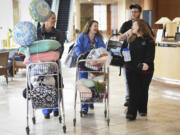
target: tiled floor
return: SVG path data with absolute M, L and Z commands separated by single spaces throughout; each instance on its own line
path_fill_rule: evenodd
M 136 121 L 130 122 L 125 120 L 125 107 L 123 107 L 125 92 L 123 84 L 123 78 L 118 76 L 119 71 L 118 68 L 111 67 L 110 70 L 110 126 L 108 127 L 103 115 L 104 109 L 104 104 L 95 104 L 95 110 L 91 111 L 89 115 L 83 118 L 80 118 L 79 111 L 79 101 L 78 104 L 77 123 L 76 127 L 73 127 L 73 112 L 74 96 L 75 70 L 71 69 L 63 68 L 64 83 L 65 87 L 64 89 L 65 109 L 67 131 L 66 135 L 180 135 L 180 86 L 176 86 L 164 84 L 153 81 L 150 88 L 149 99 L 149 106 L 148 119 L 146 120 L 141 119 L 138 117 Z M 22 91 L 26 84 L 25 81 L 25 71 L 20 71 L 13 80 L 10 80 L 8 86 L 6 85 L 5 80 L 0 77 L 0 135 L 25 135 L 26 119 L 26 100 L 22 96 Z M 36 113 L 37 124 L 33 125 L 30 118 L 30 130 L 31 135 L 54 135 L 63 134 L 62 127 L 58 122 L 58 118 L 54 118 L 51 114 L 51 120 L 45 120 L 42 115 L 40 110 L 37 110 Z
M 95 109 L 89 112 L 89 115 L 83 118 L 80 118 L 79 109 L 80 111 L 79 97 L 77 104 L 77 124 L 75 128 L 73 125 L 73 115 L 74 95 L 75 73 L 75 69 L 70 69 L 63 67 L 64 88 L 65 114 L 66 117 L 67 135 L 180 135 L 180 86 L 169 85 L 153 81 L 150 88 L 149 96 L 148 119 L 146 120 L 141 119 L 138 117 L 136 121 L 130 122 L 125 119 L 125 114 L 126 108 L 122 105 L 124 104 L 125 92 L 123 81 L 123 78 L 118 76 L 119 72 L 119 69 L 115 67 L 110 67 L 110 126 L 108 127 L 104 117 L 104 104 L 95 104 Z M 26 100 L 22 96 L 22 91 L 25 87 L 26 83 L 25 75 L 25 71 L 21 70 L 15 77 L 14 79 L 9 80 L 9 83 L 7 87 L 4 77 L 0 77 L 0 135 L 25 135 L 26 119 Z M 42 115 L 41 110 L 36 110 L 36 125 L 33 125 L 30 116 L 30 135 L 56 135 L 63 134 L 62 126 L 58 123 L 58 118 L 53 117 L 51 113 L 51 120 L 45 120 Z M 32 109 L 30 113 L 32 117 Z

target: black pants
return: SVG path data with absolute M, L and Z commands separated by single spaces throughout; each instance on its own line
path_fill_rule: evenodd
M 139 111 L 139 113 L 147 113 L 148 95 L 149 86 L 152 79 L 153 74 L 153 70 L 152 72 L 144 72 L 130 71 L 126 70 L 126 74 L 129 90 L 129 100 L 128 111 L 127 113 L 135 116 L 137 115 L 137 111 Z

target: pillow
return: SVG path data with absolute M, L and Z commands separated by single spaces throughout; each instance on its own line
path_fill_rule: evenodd
M 80 84 L 78 84 L 77 86 L 77 90 L 78 89 L 80 93 L 81 101 L 85 101 L 91 99 L 92 97 L 92 93 L 90 89 Z
M 57 51 L 48 51 L 50 52 L 46 52 L 37 54 L 32 54 L 30 58 L 31 62 L 33 63 L 40 62 L 44 62 L 57 61 L 59 59 L 60 53 Z M 28 64 L 28 60 L 27 57 L 24 59 L 24 63 L 27 64 Z
M 30 54 L 38 53 L 43 52 L 45 52 L 58 49 L 60 46 L 61 48 L 61 45 L 58 41 L 54 40 L 38 40 L 40 41 L 35 41 L 29 46 Z M 19 50 L 20 53 L 25 55 L 26 51 L 27 48 L 25 47 L 21 47 Z
M 86 87 L 90 88 L 95 86 L 95 85 L 94 81 L 89 79 L 83 79 L 85 78 L 81 79 L 77 82 L 77 84 L 81 84 L 85 86 Z
M 100 83 L 104 82 L 104 75 L 100 75 L 102 76 L 98 76 L 93 79 L 95 81 Z

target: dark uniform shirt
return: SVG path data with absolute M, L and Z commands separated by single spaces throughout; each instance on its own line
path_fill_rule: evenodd
M 124 22 L 121 28 L 120 29 L 119 33 L 123 33 L 122 34 L 129 30 L 130 28 L 131 30 L 132 24 L 132 20 L 131 20 Z
M 155 49 L 155 44 L 151 37 L 145 36 L 144 38 L 140 37 L 137 37 L 133 42 L 129 43 L 130 54 L 131 56 L 131 61 L 129 62 L 125 62 L 125 66 L 127 69 L 137 71 L 138 69 L 138 64 L 143 63 L 147 63 L 149 67 L 148 71 L 153 71 L 154 69 L 154 65 Z M 122 46 L 122 51 L 125 48 L 127 48 L 128 44 L 126 41 L 125 41 Z
M 62 55 L 64 50 L 64 44 L 65 40 L 64 37 L 65 37 L 63 33 L 53 27 L 51 31 L 50 32 L 46 32 L 45 29 L 45 25 L 44 25 L 40 27 L 39 27 L 37 31 L 37 38 L 38 40 L 49 39 L 56 40 L 60 42 L 61 46 L 59 49 L 60 55 L 60 59 Z

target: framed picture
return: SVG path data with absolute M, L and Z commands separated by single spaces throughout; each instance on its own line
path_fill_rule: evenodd
M 161 42 L 163 37 L 163 29 L 159 29 L 157 30 L 156 39 L 156 43 Z

